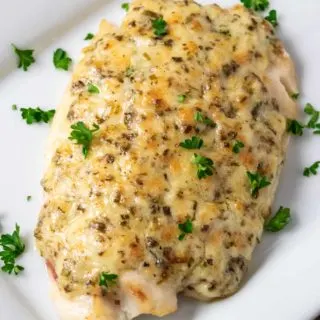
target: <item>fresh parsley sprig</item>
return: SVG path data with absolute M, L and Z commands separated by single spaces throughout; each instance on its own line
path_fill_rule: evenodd
M 18 57 L 18 68 L 22 68 L 25 71 L 27 71 L 30 66 L 35 62 L 35 57 L 34 59 L 33 54 L 34 50 L 26 49 L 28 50 L 22 50 L 18 48 L 14 45 L 12 44 L 13 49 L 15 53 Z
M 90 40 L 94 38 L 94 34 L 92 33 L 88 33 L 84 39 L 85 40 Z
M 88 85 L 88 92 L 92 94 L 98 94 L 100 93 L 100 89 L 95 85 L 91 83 Z
M 233 152 L 237 154 L 240 153 L 241 149 L 245 146 L 243 142 L 238 140 L 237 139 L 234 143 L 232 150 Z
M 118 280 L 118 275 L 114 274 L 110 274 L 109 272 L 102 272 L 100 275 L 99 280 L 99 284 L 100 286 L 106 288 L 104 289 L 109 289 L 110 287 L 115 285 L 116 283 L 117 278 Z
M 55 114 L 55 110 L 54 109 L 48 110 L 47 111 L 43 110 L 38 107 L 37 108 L 33 108 L 29 107 L 30 108 L 21 108 L 20 110 L 22 118 L 25 120 L 28 125 L 35 123 L 39 123 L 41 122 L 48 123 L 51 121 Z
M 93 124 L 94 129 L 90 129 L 81 121 L 79 121 L 71 126 L 72 131 L 71 132 L 69 139 L 72 140 L 76 141 L 75 143 L 79 145 L 82 145 L 82 153 L 86 159 L 93 139 L 93 133 L 94 133 L 99 130 L 99 126 L 97 124 Z
M 278 26 L 278 22 L 277 11 L 273 9 L 269 12 L 268 16 L 265 17 L 265 19 L 271 23 L 274 27 L 277 27 Z
M 67 71 L 68 71 L 70 66 L 72 62 L 72 59 L 68 56 L 67 52 L 60 48 L 54 52 L 53 59 L 54 67 L 55 65 L 56 69 L 61 69 Z
M 303 175 L 307 177 L 310 177 L 312 175 L 317 175 L 318 172 L 316 171 L 319 169 L 320 165 L 320 161 L 318 161 L 314 163 L 309 167 L 306 167 L 304 170 Z
M 121 8 L 123 9 L 127 12 L 128 12 L 130 7 L 129 3 L 122 3 Z
M 263 11 L 269 7 L 269 1 L 267 0 L 241 0 L 241 1 L 246 8 L 252 9 L 256 11 Z
M 188 234 L 192 233 L 193 229 L 193 225 L 191 220 L 189 219 L 188 219 L 183 223 L 178 225 L 179 231 L 180 229 L 181 233 L 178 238 L 180 242 L 181 241 L 185 238 L 185 236 Z
M 207 178 L 208 177 L 213 175 L 214 165 L 213 161 L 209 158 L 196 154 L 194 154 L 192 158 L 192 163 L 196 165 L 197 167 L 197 175 L 199 179 Z
M 199 149 L 203 146 L 203 142 L 204 143 L 202 139 L 196 136 L 194 136 L 190 139 L 187 139 L 184 141 L 180 143 L 180 147 L 187 149 Z
M 162 37 L 168 34 L 168 26 L 166 21 L 161 17 L 153 20 L 152 21 L 152 26 L 154 34 L 158 37 Z
M 289 208 L 285 208 L 281 206 L 275 215 L 275 216 L 270 219 L 265 225 L 265 229 L 266 231 L 275 232 L 281 231 L 285 226 L 287 226 L 291 219 L 290 209 Z
M 251 189 L 251 195 L 255 198 L 257 198 L 259 194 L 259 190 L 266 187 L 270 185 L 271 183 L 272 182 L 268 181 L 267 177 L 260 175 L 260 173 L 252 173 L 248 171 L 247 173 L 247 177 L 248 177 Z
M 293 100 L 298 100 L 300 96 L 300 93 L 298 92 L 294 93 L 293 93 L 290 95 Z
M 314 106 L 309 103 L 307 103 L 304 109 L 304 112 L 311 117 L 308 123 L 307 124 L 307 128 L 314 129 L 315 129 L 320 116 L 320 112 L 315 109 Z
M 301 136 L 303 135 L 304 125 L 298 121 L 296 120 L 288 119 L 287 122 L 287 132 L 292 134 L 294 135 Z
M 25 269 L 21 266 L 16 264 L 16 259 L 23 253 L 25 249 L 25 245 L 20 235 L 20 228 L 16 223 L 15 229 L 12 234 L 5 234 L 1 235 L 0 240 L 0 245 L 1 249 L 0 254 L 0 259 L 4 264 L 1 268 L 2 271 L 10 274 L 15 273 L 13 274 L 17 275 Z
M 213 120 L 212 120 L 206 116 L 205 116 L 200 112 L 196 112 L 194 116 L 194 120 L 200 123 L 213 127 L 217 126 L 216 125 Z

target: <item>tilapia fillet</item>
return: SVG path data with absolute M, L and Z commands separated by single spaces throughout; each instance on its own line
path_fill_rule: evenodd
M 270 23 L 240 5 L 227 10 L 215 5 L 202 6 L 187 0 L 134 0 L 120 28 L 103 21 L 90 45 L 84 49 L 82 60 L 75 69 L 70 86 L 54 120 L 47 157 L 48 163 L 43 182 L 45 200 L 35 233 L 38 249 L 46 261 L 52 280 L 54 297 L 63 320 L 131 319 L 141 314 L 166 315 L 177 310 L 177 293 L 208 301 L 233 294 L 238 288 L 256 245 L 260 240 L 265 220 L 269 215 L 288 141 L 286 130 L 287 118 L 295 118 L 296 104 L 289 96 L 297 91 L 294 66 L 280 41 L 276 37 Z M 92 129 L 96 123 L 100 128 L 95 134 L 86 159 L 80 146 L 70 140 L 71 125 L 80 121 Z M 248 172 L 264 177 L 272 183 L 253 195 Z M 98 285 L 102 273 L 118 275 L 108 287 Z M 162 18 L 166 23 L 160 35 L 156 35 L 154 21 Z M 196 136 L 187 149 L 179 144 Z M 196 163 L 195 154 L 202 159 L 210 159 L 209 163 Z M 238 150 L 234 149 L 236 142 L 244 144 Z M 98 90 L 87 90 L 93 84 Z

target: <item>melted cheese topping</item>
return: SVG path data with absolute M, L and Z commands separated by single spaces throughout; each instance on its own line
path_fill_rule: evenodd
M 67 95 L 56 116 L 52 134 L 48 168 L 43 180 L 46 198 L 35 234 L 38 247 L 43 257 L 53 265 L 60 290 L 70 297 L 78 297 L 85 294 L 96 296 L 102 294 L 98 281 L 101 272 L 115 273 L 121 278 L 130 271 L 135 271 L 147 281 L 140 283 L 142 292 L 131 293 L 141 302 L 140 312 L 162 315 L 173 311 L 172 307 L 160 311 L 147 305 L 150 294 L 143 294 L 147 282 L 201 299 L 211 299 L 229 295 L 236 290 L 262 232 L 265 217 L 269 215 L 287 143 L 286 120 L 295 116 L 295 102 L 291 100 L 290 94 L 297 91 L 292 63 L 269 23 L 240 5 L 226 11 L 215 5 L 201 6 L 191 1 L 135 0 L 120 29 L 103 22 L 99 33 L 84 51 L 84 57 L 76 69 Z M 101 129 L 96 133 L 87 160 L 83 157 L 80 146 L 68 140 L 71 124 L 82 121 L 90 128 L 97 122 Z M 195 152 L 214 161 L 213 176 L 198 180 L 196 167 L 191 160 Z M 271 181 L 271 185 L 261 190 L 257 198 L 252 198 L 247 171 L 260 173 Z M 161 16 L 168 23 L 168 34 L 161 38 L 154 35 L 151 21 Z M 199 150 L 189 150 L 179 147 L 179 143 L 195 135 L 204 139 L 204 146 Z M 193 231 L 180 241 L 178 224 L 192 219 Z M 196 122 L 193 117 L 197 111 L 216 122 L 215 128 Z M 108 290 L 108 299 L 117 306 L 121 298 L 119 285 Z M 237 139 L 245 144 L 238 155 L 232 152 L 232 148 Z M 87 87 L 91 82 L 100 89 L 100 94 L 90 94 Z M 177 97 L 182 94 L 187 96 L 182 104 Z

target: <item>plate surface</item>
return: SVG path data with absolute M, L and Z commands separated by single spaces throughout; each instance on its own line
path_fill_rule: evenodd
M 0 320 L 56 320 L 47 292 L 47 278 L 43 263 L 34 249 L 32 234 L 42 199 L 40 183 L 45 142 L 49 127 L 45 125 L 28 126 L 21 120 L 20 112 L 11 110 L 11 105 L 53 108 L 59 103 L 71 73 L 56 71 L 52 64 L 52 53 L 58 47 L 64 48 L 74 58 L 79 57 L 80 49 L 86 44 L 83 39 L 88 32 L 96 32 L 100 19 L 105 18 L 118 24 L 124 15 L 118 0 L 28 0 L 1 1 L 0 8 L 0 94 L 1 99 L 0 114 L 0 223 L 4 232 L 11 232 L 16 221 L 21 227 L 23 236 L 27 243 L 27 251 L 20 262 L 26 268 L 19 278 L 0 273 Z M 293 221 L 289 227 L 279 234 L 264 235 L 262 243 L 257 248 L 247 276 L 240 291 L 230 298 L 209 304 L 204 304 L 185 299 L 181 300 L 179 312 L 167 318 L 173 320 L 245 320 L 312 320 L 320 311 L 320 256 L 319 252 L 320 234 L 320 175 L 310 178 L 302 177 L 303 168 L 320 159 L 320 137 L 307 132 L 303 136 L 292 139 L 274 206 L 275 210 L 281 205 L 292 208 Z M 301 86 L 301 110 L 304 103 L 309 101 L 320 107 L 319 73 L 320 69 L 320 0 L 293 1 L 289 0 L 271 0 L 272 7 L 278 10 L 280 26 L 278 32 L 296 63 Z M 26 73 L 18 69 L 9 43 L 14 43 L 18 46 L 36 49 L 37 62 Z M 227 6 L 236 3 L 236 0 L 221 0 L 215 2 Z M 28 195 L 32 195 L 32 201 L 25 200 Z M 202 0 L 201 3 L 210 3 L 210 0 Z M 152 317 L 141 317 L 146 320 Z

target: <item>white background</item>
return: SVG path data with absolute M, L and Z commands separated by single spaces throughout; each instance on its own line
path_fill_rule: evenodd
M 0 222 L 5 232 L 13 231 L 15 221 L 20 224 L 27 243 L 27 252 L 21 260 L 26 269 L 20 277 L 8 276 L 0 272 L 0 320 L 51 320 L 55 318 L 47 293 L 47 281 L 43 264 L 33 247 L 32 233 L 41 203 L 41 191 L 39 183 L 43 164 L 43 153 L 48 125 L 27 126 L 21 119 L 19 112 L 10 110 L 13 102 L 21 106 L 38 106 L 46 108 L 55 108 L 61 97 L 69 77 L 69 73 L 56 71 L 52 64 L 52 52 L 60 46 L 68 51 L 73 58 L 79 56 L 80 49 L 85 45 L 83 39 L 88 32 L 95 32 L 101 18 L 106 17 L 113 22 L 119 22 L 124 14 L 119 1 L 105 0 L 0 0 L 0 187 Z M 292 139 L 274 208 L 283 205 L 292 208 L 293 222 L 284 232 L 273 235 L 266 235 L 256 251 L 249 273 L 240 292 L 229 299 L 204 305 L 190 300 L 182 302 L 180 312 L 167 318 L 178 320 L 311 320 L 320 310 L 320 176 L 309 178 L 302 177 L 303 168 L 320 159 L 320 138 L 307 133 L 302 137 Z M 279 33 L 296 63 L 302 91 L 301 107 L 308 100 L 320 108 L 320 0 L 270 0 L 279 13 Z M 37 62 L 27 73 L 16 69 L 16 61 L 9 44 L 36 49 Z M 220 5 L 229 5 L 237 1 L 219 0 Z M 32 195 L 32 202 L 26 202 L 26 195 Z M 207 4 L 211 1 L 200 1 Z

